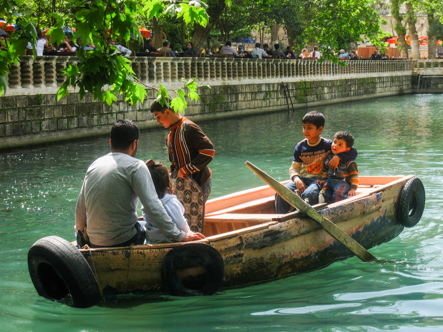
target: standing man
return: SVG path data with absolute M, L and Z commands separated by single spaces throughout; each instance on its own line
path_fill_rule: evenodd
M 76 231 L 86 232 L 93 248 L 98 247 L 113 247 L 128 246 L 134 244 L 143 244 L 144 238 L 144 232 L 138 222 L 137 208 L 139 198 L 147 212 L 158 228 L 170 239 L 177 242 L 197 240 L 205 237 L 201 233 L 185 232 L 179 230 L 166 212 L 156 193 L 150 173 L 144 162 L 135 158 L 139 136 L 139 130 L 136 124 L 129 120 L 119 120 L 112 126 L 110 138 L 111 152 L 93 162 L 89 167 L 86 173 L 76 206 Z
M 151 111 L 154 115 L 158 123 L 165 128 L 169 128 L 169 132 L 166 143 L 171 164 L 170 171 L 178 171 L 178 177 L 183 178 L 187 175 L 193 178 L 202 189 L 205 200 L 207 200 L 211 192 L 212 183 L 211 178 L 212 171 L 207 166 L 213 159 L 215 152 L 214 146 L 198 125 L 184 117 L 180 113 L 168 108 L 168 104 L 163 106 L 156 98 L 151 106 Z M 170 104 L 170 99 L 167 103 Z

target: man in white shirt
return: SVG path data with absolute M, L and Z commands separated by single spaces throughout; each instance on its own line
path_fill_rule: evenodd
M 149 170 L 143 161 L 135 158 L 139 135 L 138 127 L 131 120 L 119 120 L 112 126 L 110 142 L 111 152 L 93 162 L 87 170 L 77 202 L 75 214 L 75 230 L 87 233 L 92 247 L 107 247 L 128 246 L 132 244 L 143 244 L 144 238 L 144 233 L 138 223 L 137 207 L 139 198 L 145 211 L 163 234 L 169 239 L 176 242 L 197 240 L 205 237 L 201 234 L 190 231 L 186 233 L 178 229 L 165 210 L 157 195 Z
M 123 54 L 124 57 L 128 57 L 131 56 L 132 51 L 122 46 L 117 44 L 116 46 L 115 41 L 116 40 L 110 40 L 110 42 L 109 43 L 117 48 L 117 53 L 119 54 Z
M 314 52 L 310 53 L 309 57 L 312 57 L 318 59 L 320 58 L 322 54 L 318 51 L 318 46 L 314 46 L 313 51 Z
M 238 57 L 239 56 L 236 50 L 231 46 L 231 42 L 228 41 L 220 50 L 220 54 L 232 54 L 236 57 Z
M 260 43 L 256 43 L 254 50 L 251 51 L 251 55 L 253 58 L 257 58 L 262 59 L 264 57 L 271 57 L 261 48 L 261 44 Z

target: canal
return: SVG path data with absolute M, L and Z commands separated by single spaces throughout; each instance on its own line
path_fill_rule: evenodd
M 442 143 L 443 95 L 408 95 L 274 113 L 199 124 L 214 143 L 216 150 L 215 160 L 210 165 L 213 172 L 213 187 L 211 198 L 264 184 L 244 164 L 247 159 L 281 181 L 287 178 L 294 145 L 303 138 L 301 120 L 306 112 L 316 109 L 326 114 L 326 125 L 322 136 L 331 138 L 336 131 L 346 130 L 354 134 L 359 155 L 357 162 L 361 175 L 403 175 L 414 174 L 423 181 L 426 191 L 426 205 L 423 217 L 416 227 L 404 230 L 399 237 L 370 250 L 376 257 L 389 261 L 385 263 L 363 263 L 355 257 L 316 271 L 246 288 L 225 291 L 212 296 L 190 298 L 130 296 L 87 309 L 78 309 L 47 300 L 37 295 L 27 269 L 27 250 L 41 237 L 54 234 L 73 241 L 74 208 L 86 169 L 94 159 L 109 152 L 108 137 L 102 137 L 0 154 L 0 327 L 5 331 L 181 331 L 185 330 L 202 331 L 224 330 L 247 331 L 354 331 L 405 330 L 424 331 L 441 329 L 443 325 L 443 229 L 441 225 L 443 206 L 443 147 Z M 142 132 L 137 157 L 168 162 L 165 144 L 166 130 Z

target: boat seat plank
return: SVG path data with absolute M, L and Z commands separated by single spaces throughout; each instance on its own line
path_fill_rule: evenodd
M 258 199 L 232 206 L 228 208 L 217 211 L 218 212 L 209 213 L 205 215 L 205 221 L 208 216 L 213 216 L 227 213 L 231 213 L 235 211 L 242 210 L 252 207 L 260 205 L 265 205 L 269 203 L 274 202 L 275 198 L 275 194 L 267 197 Z
M 228 213 L 212 216 L 206 216 L 205 221 L 208 223 L 231 223 L 235 222 L 240 223 L 247 223 L 251 222 L 256 223 L 263 223 L 273 221 L 281 217 L 286 216 L 279 214 L 254 214 Z

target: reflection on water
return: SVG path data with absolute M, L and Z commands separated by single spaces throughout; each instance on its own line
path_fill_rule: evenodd
M 0 320 L 3 330 L 26 331 L 45 331 L 63 327 L 70 331 L 123 330 L 137 331 L 156 330 L 258 330 L 281 331 L 306 330 L 319 331 L 430 330 L 441 328 L 443 317 L 443 233 L 441 229 L 443 155 L 441 121 L 443 117 L 443 95 L 418 95 L 386 98 L 316 108 L 327 116 L 323 136 L 331 138 L 337 130 L 349 130 L 355 137 L 359 156 L 357 160 L 362 175 L 382 175 L 415 174 L 423 181 L 426 191 L 426 206 L 423 218 L 417 226 L 406 230 L 397 239 L 370 250 L 374 255 L 387 263 L 363 263 L 356 258 L 335 263 L 324 269 L 255 286 L 222 292 L 214 296 L 196 298 L 154 297 L 124 297 L 110 303 L 84 310 L 75 309 L 43 299 L 36 294 L 27 270 L 27 251 L 38 238 L 55 234 L 72 241 L 74 207 L 86 169 L 93 160 L 110 151 L 106 137 L 0 154 Z M 216 154 L 211 166 L 213 173 L 213 197 L 263 184 L 244 164 L 247 159 L 279 180 L 286 180 L 295 143 L 302 139 L 301 119 L 308 109 L 205 123 L 200 125 L 216 146 Z M 152 158 L 168 163 L 164 144 L 166 133 L 163 129 L 142 133 L 138 153 L 140 159 Z

